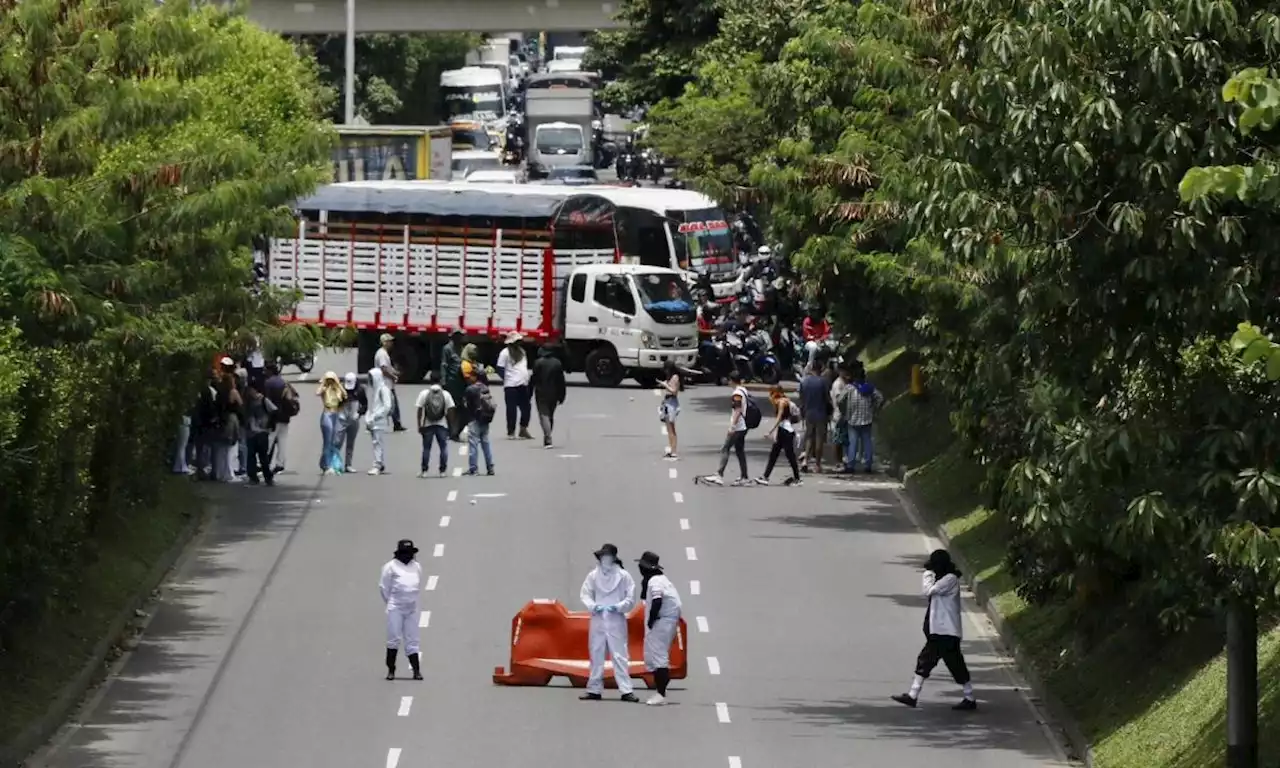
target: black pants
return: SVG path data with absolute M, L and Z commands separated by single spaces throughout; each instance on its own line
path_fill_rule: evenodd
M 536 403 L 540 421 L 540 425 L 543 433 L 544 442 L 550 441 L 554 425 L 555 412 L 558 404 L 556 400 L 550 398 L 536 397 Z
M 529 385 L 504 387 L 504 394 L 506 409 L 506 423 L 508 436 L 515 434 L 517 419 L 517 411 L 519 416 L 519 425 L 522 430 L 527 431 L 531 418 L 531 394 Z
M 401 421 L 401 413 L 397 394 L 395 388 L 391 386 L 392 402 L 392 409 L 391 416 L 394 429 L 399 430 L 403 429 Z
M 780 454 L 784 452 L 790 464 L 794 478 L 798 480 L 800 477 L 798 463 L 795 450 L 795 433 L 791 431 L 781 429 L 777 430 L 764 473 L 764 478 L 768 479 Z
M 251 481 L 257 482 L 260 472 L 268 484 L 273 481 L 274 473 L 271 466 L 270 454 L 271 436 L 269 432 L 258 432 L 247 436 L 246 443 L 248 458 L 247 472 Z
M 728 463 L 730 451 L 736 452 L 742 479 L 748 479 L 748 474 L 745 451 L 745 439 L 747 434 L 746 430 L 732 432 L 727 436 L 721 450 L 720 461 L 717 473 L 722 477 Z
M 963 685 L 969 683 L 971 679 L 970 674 L 960 648 L 960 638 L 954 636 L 932 634 L 927 636 L 926 644 L 918 656 L 915 674 L 927 679 L 940 660 L 944 663 L 957 684 Z

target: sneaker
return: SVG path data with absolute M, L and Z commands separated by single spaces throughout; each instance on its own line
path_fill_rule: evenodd
M 768 477 L 762 476 L 755 479 L 754 482 L 758 484 L 766 486 L 770 485 L 770 481 Z
M 670 446 L 668 446 L 664 448 L 664 456 L 668 457 L 672 455 L 672 452 Z
M 353 465 L 348 465 L 345 469 L 345 473 L 355 473 L 359 470 Z
M 474 476 L 478 475 L 478 470 L 474 468 L 469 468 L 465 473 L 466 476 Z
M 551 449 L 553 448 L 553 444 L 548 440 L 549 441 L 544 441 L 543 446 L 544 449 Z
M 702 478 L 704 482 L 715 485 L 724 486 L 723 478 L 719 474 L 715 474 Z
M 976 702 L 973 698 L 964 698 L 958 703 L 952 707 L 953 710 L 960 711 L 976 711 L 978 707 Z
M 439 477 L 446 477 L 447 475 L 447 467 L 441 467 L 439 470 Z
M 519 433 L 518 438 L 524 440 L 529 440 L 534 438 L 527 429 L 521 429 Z
M 428 476 L 428 472 L 425 470 L 420 470 L 418 474 L 417 472 L 417 477 L 421 479 L 421 478 L 425 478 Z
M 367 475 L 375 476 L 382 474 L 382 470 L 376 467 L 369 469 Z
M 583 694 L 579 696 L 579 700 L 588 701 L 602 701 L 602 695 L 597 693 L 592 693 L 588 692 Z
M 665 704 L 666 702 L 665 698 L 660 694 L 655 693 L 644 703 L 649 706 L 660 706 Z
M 620 698 L 621 701 L 632 703 L 639 703 L 639 698 L 633 693 L 626 693 L 628 694 L 623 694 Z
M 899 703 L 909 707 L 914 708 L 917 706 L 917 699 L 906 693 L 898 694 L 891 696 L 891 699 Z
M 754 481 L 749 478 L 743 477 L 744 478 L 739 478 L 733 481 L 731 485 L 735 487 L 740 487 L 752 485 L 756 481 Z
M 272 468 L 272 472 L 277 475 L 286 472 L 286 468 L 283 466 L 277 466 Z
M 673 452 L 665 456 L 664 458 L 670 461 L 675 461 L 679 459 L 678 454 Z
M 494 476 L 495 474 L 495 469 L 492 467 L 490 467 L 486 469 L 486 475 L 489 476 Z
M 514 432 L 508 432 L 506 436 L 508 440 L 513 440 L 517 437 L 516 436 Z

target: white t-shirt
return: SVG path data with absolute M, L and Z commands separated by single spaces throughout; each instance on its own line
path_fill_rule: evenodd
M 528 357 L 527 352 L 518 362 L 512 363 L 509 349 L 504 347 L 497 359 L 496 367 L 503 371 L 503 388 L 528 385 L 531 376 L 528 364 Z
M 416 408 L 421 409 L 425 408 L 427 400 L 428 394 L 433 391 L 440 391 L 444 394 L 445 416 L 438 420 L 424 420 L 423 426 L 448 426 L 447 412 L 456 407 L 456 405 L 452 395 L 439 384 L 435 384 L 421 391 L 418 396 L 416 402 Z
M 389 352 L 384 348 L 380 348 L 375 352 L 374 363 L 374 367 L 380 368 L 391 369 L 393 366 Z
M 747 390 L 743 387 L 735 387 L 732 397 L 741 397 L 741 414 L 733 425 L 733 431 L 738 432 L 747 431 L 746 414 L 747 403 L 749 396 Z
M 407 565 L 398 560 L 392 559 L 383 566 L 380 579 L 380 593 L 386 605 L 387 612 L 411 612 L 417 608 L 421 581 L 421 564 L 416 560 L 411 560 Z
M 649 617 L 653 601 L 659 598 L 663 601 L 658 618 L 667 618 L 678 619 L 681 614 L 681 602 L 679 594 L 670 579 L 664 575 L 658 574 L 648 580 L 645 599 L 645 620 Z

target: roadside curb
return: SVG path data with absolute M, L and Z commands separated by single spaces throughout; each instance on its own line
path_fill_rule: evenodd
M 94 689 L 100 678 L 110 673 L 111 665 L 108 661 L 113 649 L 120 644 L 138 620 L 138 611 L 152 602 L 155 591 L 160 587 L 209 519 L 212 505 L 202 497 L 197 510 L 192 512 L 173 543 L 152 567 L 138 592 L 127 602 L 109 626 L 107 633 L 94 647 L 91 656 L 72 680 L 65 685 L 43 715 L 28 726 L 10 744 L 0 745 L 0 766 L 20 767 L 26 759 L 54 737 Z
M 1051 720 L 1046 725 L 1064 737 L 1069 748 L 1068 759 L 1087 768 L 1094 768 L 1092 747 L 1061 701 L 1051 693 L 1025 653 L 1017 644 L 1009 623 L 999 609 L 986 586 L 976 580 L 976 571 L 967 561 L 963 554 L 953 547 L 951 539 L 944 526 L 937 523 L 918 500 L 916 495 L 915 470 L 904 471 L 903 466 L 895 464 L 890 473 L 901 481 L 904 500 L 914 509 L 914 515 L 927 526 L 928 532 L 937 537 L 950 552 L 953 558 L 965 574 L 963 578 L 977 602 L 994 626 L 1001 644 L 1017 665 L 1019 674 L 1035 694 L 1036 703 Z
M 764 384 L 759 382 L 744 383 L 742 386 L 750 392 L 767 392 L 771 389 L 771 385 Z M 798 383 L 789 380 L 779 381 L 778 386 L 782 387 L 785 392 L 794 392 L 798 391 Z

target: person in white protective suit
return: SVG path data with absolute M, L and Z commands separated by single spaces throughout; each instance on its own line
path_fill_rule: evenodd
M 591 614 L 589 629 L 589 651 L 590 665 L 586 691 L 580 699 L 598 701 L 602 699 L 604 666 L 607 653 L 611 654 L 616 682 L 623 701 L 637 702 L 629 672 L 627 614 L 635 605 L 635 582 L 619 562 L 617 546 L 605 544 L 594 553 L 599 563 L 587 576 L 582 586 L 580 595 L 582 603 Z
M 665 704 L 667 687 L 670 679 L 669 660 L 670 649 L 678 629 L 682 608 L 679 594 L 671 581 L 665 576 L 657 554 L 646 551 L 637 562 L 642 578 L 640 595 L 645 605 L 646 626 L 647 630 L 644 637 L 644 660 L 646 671 L 652 673 L 657 692 L 644 703 L 653 706 Z
M 387 473 L 385 453 L 386 435 L 393 428 L 392 415 L 394 404 L 392 393 L 380 368 L 374 368 L 369 371 L 370 389 L 369 407 L 365 417 L 365 422 L 370 434 L 372 443 L 373 465 L 367 474 L 378 475 Z
M 387 669 L 386 680 L 395 680 L 397 650 L 402 646 L 412 668 L 414 680 L 421 680 L 419 650 L 419 596 L 422 585 L 421 564 L 414 559 L 418 550 L 411 539 L 403 539 L 398 542 L 393 558 L 384 565 L 381 572 L 380 593 L 386 609 L 386 643 L 385 662 Z

